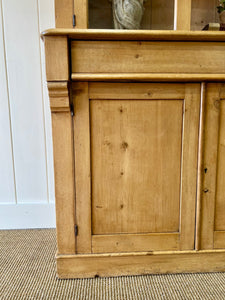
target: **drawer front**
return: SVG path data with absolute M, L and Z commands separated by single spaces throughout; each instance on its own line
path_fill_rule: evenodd
M 172 73 L 199 74 L 223 74 L 225 70 L 225 62 L 224 58 L 225 48 L 225 43 L 221 42 L 163 42 L 165 41 L 157 42 L 125 41 L 72 41 L 71 47 L 72 61 L 72 73 L 101 73 L 105 74 L 114 73 Z

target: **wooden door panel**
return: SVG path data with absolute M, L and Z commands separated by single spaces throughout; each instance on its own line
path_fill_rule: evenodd
M 200 97 L 200 84 L 161 84 L 139 83 L 75 83 L 73 87 L 75 113 L 74 120 L 76 195 L 76 222 L 78 226 L 77 247 L 77 253 L 96 253 L 165 250 L 188 250 L 194 248 L 197 167 L 198 132 Z
M 74 142 L 76 146 L 74 147 L 75 151 L 75 184 L 76 218 L 76 224 L 79 224 L 79 233 L 76 238 L 77 241 L 76 250 L 77 253 L 91 253 L 91 186 L 90 177 L 91 173 L 90 166 L 90 142 L 89 119 L 89 106 L 88 87 L 88 83 L 83 82 L 83 83 L 78 82 L 73 88 L 74 106 L 75 115 L 74 120 Z
M 219 132 L 218 149 L 217 172 L 217 182 L 215 210 L 215 221 L 214 242 L 214 248 L 217 249 L 221 249 L 221 248 L 225 249 L 225 177 L 224 173 L 225 167 L 225 99 L 220 99 L 220 111 Z M 224 89 L 224 87 L 221 88 Z
M 204 176 L 203 180 L 202 199 L 202 211 L 201 216 L 202 220 L 201 225 L 201 249 L 218 249 L 225 248 L 225 178 L 224 174 L 225 162 L 225 88 L 223 84 L 217 83 L 207 83 L 206 105 L 206 109 L 204 145 L 204 161 L 203 172 Z
M 159 251 L 168 250 L 180 250 L 180 240 L 179 242 L 180 237 L 178 232 L 176 233 L 165 233 L 143 234 L 124 234 L 102 235 L 93 235 L 92 240 L 92 249 L 93 253 L 116 252 L 123 252 L 150 251 L 154 251 L 161 250 Z
M 91 150 L 92 176 L 92 234 L 101 234 L 130 233 L 170 232 L 179 232 L 180 201 L 182 125 L 183 117 L 183 100 L 175 100 L 91 100 L 90 105 Z
M 217 174 L 217 191 L 216 195 L 215 216 L 215 230 L 218 231 L 225 231 L 225 174 L 224 176 L 225 168 L 225 100 L 221 99 L 220 104 L 220 114 L 219 129 L 218 150 Z
M 214 231 L 214 248 L 217 249 L 225 249 L 225 230 L 223 231 Z

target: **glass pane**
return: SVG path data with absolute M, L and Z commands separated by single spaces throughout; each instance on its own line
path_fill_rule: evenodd
M 165 0 L 144 0 L 143 7 L 144 5 L 144 11 L 140 27 L 140 29 L 165 30 L 172 30 L 174 27 L 174 1 L 170 0 L 171 1 Z M 113 21 L 112 4 L 112 0 L 89 0 L 89 28 L 102 29 L 113 29 L 114 27 Z M 128 2 L 130 0 L 122 0 Z
M 212 23 L 220 23 L 219 19 L 219 15 L 217 12 L 217 7 L 220 1 L 216 0 L 192 0 L 192 6 L 191 25 L 191 30 L 202 30 L 207 24 Z
M 112 5 L 111 1 L 107 0 L 89 0 L 89 28 L 94 29 L 112 29 L 113 27 L 112 7 Z

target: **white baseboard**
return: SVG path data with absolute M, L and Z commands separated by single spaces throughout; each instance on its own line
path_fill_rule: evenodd
M 0 204 L 0 229 L 18 229 L 41 228 L 55 228 L 56 224 L 55 219 L 55 203 L 46 204 L 42 204 L 36 203 L 38 204 Z

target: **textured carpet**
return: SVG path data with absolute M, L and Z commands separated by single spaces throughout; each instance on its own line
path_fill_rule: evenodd
M 192 274 L 166 275 L 132 276 L 128 277 L 104 278 L 68 280 L 60 280 L 56 278 L 55 263 L 54 258 L 56 250 L 56 238 L 54 229 L 46 230 L 28 230 L 0 231 L 0 300 L 21 299 L 93 299 L 99 300 L 104 299 L 111 300 L 144 299 L 202 299 L 225 300 L 225 273 Z

